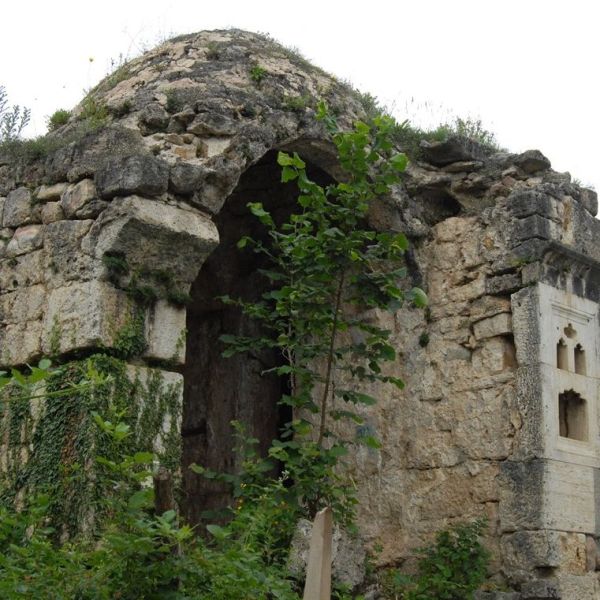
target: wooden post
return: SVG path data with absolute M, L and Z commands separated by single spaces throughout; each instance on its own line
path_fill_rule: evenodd
M 155 513 L 160 516 L 170 510 L 175 510 L 176 508 L 173 491 L 173 484 L 171 475 L 162 465 L 153 476 Z
M 331 596 L 332 538 L 332 509 L 328 507 L 319 512 L 315 517 L 312 530 L 305 586 L 303 600 L 330 600 Z

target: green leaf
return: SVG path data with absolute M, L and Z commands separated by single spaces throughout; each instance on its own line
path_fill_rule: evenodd
M 136 492 L 129 498 L 128 505 L 128 509 L 135 511 L 139 510 L 142 508 L 150 507 L 153 501 L 154 494 L 152 489 L 144 489 Z
M 357 440 L 362 443 L 368 447 L 375 449 L 381 449 L 382 445 L 374 436 L 370 435 L 366 435 L 362 436 L 358 436 Z
M 403 172 L 406 168 L 408 164 L 408 158 L 405 154 L 401 153 L 402 154 L 397 154 L 391 157 L 389 162 L 395 170 L 399 172 Z
M 145 465 L 151 464 L 154 460 L 154 454 L 149 452 L 136 452 L 133 456 L 134 463 L 139 464 L 147 464 Z
M 305 169 L 306 165 L 306 164 L 295 151 L 294 153 L 292 163 L 297 169 Z
M 47 370 L 51 367 L 51 363 L 52 364 L 50 360 L 46 358 L 43 359 L 38 362 L 38 368 L 42 370 Z
M 283 167 L 288 166 L 290 166 L 294 164 L 294 162 L 291 156 L 284 152 L 280 151 L 278 152 L 277 161 L 278 165 Z
M 288 183 L 286 182 L 292 181 L 298 178 L 298 174 L 296 170 L 294 168 L 285 166 L 282 170 L 281 181 L 284 183 Z
M 264 225 L 270 226 L 274 226 L 274 223 L 272 219 L 270 214 L 264 209 L 262 203 L 257 202 L 255 203 L 248 203 L 247 205 L 253 215 L 257 217 Z
M 213 535 L 217 540 L 221 541 L 231 536 L 231 532 L 225 528 L 215 524 L 210 524 L 206 526 L 207 531 Z
M 423 308 L 427 306 L 428 300 L 427 296 L 424 291 L 416 287 L 411 290 L 411 298 L 416 307 Z

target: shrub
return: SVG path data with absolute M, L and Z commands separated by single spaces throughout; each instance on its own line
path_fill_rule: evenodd
M 478 520 L 471 523 L 459 524 L 438 533 L 434 545 L 419 550 L 418 576 L 413 577 L 407 576 L 395 571 L 388 572 L 382 586 L 386 597 L 405 600 L 471 600 L 475 591 L 482 585 L 486 578 L 489 553 L 481 544 L 480 537 L 486 525 L 484 520 Z
M 67 123 L 71 115 L 71 111 L 64 109 L 58 109 L 47 119 L 47 123 L 48 131 L 54 131 Z
M 267 73 L 266 69 L 258 65 L 254 65 L 250 70 L 250 76 L 252 80 L 258 85 L 259 85 Z

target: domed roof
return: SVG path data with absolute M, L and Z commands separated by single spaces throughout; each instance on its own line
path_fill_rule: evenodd
M 10 167 L 11 172 L 2 174 L 10 187 L 20 184 L 34 185 L 64 181 L 74 182 L 94 175 L 108 159 L 150 153 L 171 168 L 180 162 L 218 171 L 233 183 L 243 170 L 273 148 L 302 148 L 306 156 L 318 156 L 323 168 L 332 160 L 322 148 L 327 135 L 313 116 L 317 100 L 324 99 L 343 125 L 348 125 L 362 113 L 358 94 L 350 87 L 312 65 L 295 51 L 287 49 L 264 35 L 231 29 L 179 36 L 122 65 L 98 84 L 73 110 L 67 123 L 49 134 L 35 146 L 33 155 L 0 158 L 0 164 Z

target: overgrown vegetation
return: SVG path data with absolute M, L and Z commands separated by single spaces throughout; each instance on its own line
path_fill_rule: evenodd
M 285 360 L 271 371 L 290 380 L 290 389 L 280 402 L 293 408 L 293 415 L 264 457 L 257 452 L 258 441 L 247 436 L 243 423 L 236 424 L 241 469 L 234 473 L 213 473 L 195 465 L 197 473 L 229 483 L 234 499 L 223 522 L 206 525 L 207 540 L 196 535 L 172 510 L 159 510 L 150 480 L 156 462 L 175 473 L 180 463 L 178 434 L 168 436 L 157 456 L 155 441 L 167 417 L 172 426 L 179 418 L 179 389 L 163 385 L 159 376 L 146 382 L 131 376 L 124 361 L 143 353 L 143 307 L 161 294 L 174 296 L 171 273 L 149 269 L 132 269 L 123 254 L 106 255 L 103 262 L 112 281 L 127 290 L 138 305 L 130 321 L 117 333 L 112 357 L 108 352 L 67 364 L 46 376 L 42 365 L 34 383 L 13 372 L 0 408 L 0 441 L 9 438 L 9 468 L 0 485 L 0 596 L 8 598 L 87 598 L 262 599 L 297 600 L 302 584 L 289 577 L 286 564 L 292 535 L 299 517 L 311 517 L 324 506 L 331 506 L 337 522 L 352 528 L 357 495 L 339 463 L 358 444 L 378 449 L 377 435 L 366 420 L 364 408 L 377 402 L 367 391 L 373 383 L 402 387 L 402 381 L 385 370 L 397 357 L 389 332 L 363 319 L 364 312 L 373 309 L 394 311 L 407 300 L 422 308 L 427 301 L 421 289 L 411 287 L 403 259 L 409 243 L 404 235 L 376 232 L 366 226 L 369 204 L 399 181 L 408 159 L 393 148 L 394 121 L 383 114 L 344 133 L 322 103 L 317 114 L 329 132 L 347 176 L 343 182 L 322 187 L 309 178 L 304 161 L 298 155 L 278 154 L 283 183 L 298 186 L 298 208 L 285 223 L 278 224 L 260 202 L 251 203 L 248 208 L 268 232 L 268 244 L 246 237 L 239 240 L 240 251 L 253 251 L 270 260 L 262 272 L 270 287 L 257 303 L 238 298 L 222 298 L 262 324 L 263 337 L 224 336 L 228 355 L 264 348 L 278 351 Z M 440 551 L 425 556 L 424 577 L 432 574 L 436 587 L 419 587 L 419 581 L 408 582 L 407 594 L 470 589 L 475 576 L 461 573 L 460 560 L 471 570 L 482 567 L 467 550 L 474 537 L 439 538 Z M 20 390 L 44 380 L 42 414 Z M 412 595 L 411 600 L 460 597 Z M 437 565 L 446 560 L 451 552 L 450 567 L 442 572 Z M 31 439 L 31 455 L 24 457 L 23 448 Z M 338 599 L 351 597 L 339 590 Z
M 125 290 L 138 306 L 145 307 L 151 306 L 157 299 L 165 299 L 172 304 L 178 306 L 185 306 L 190 303 L 191 297 L 187 292 L 178 288 L 172 273 L 163 269 L 155 269 L 148 267 L 131 269 L 124 254 L 119 252 L 105 253 L 101 260 L 106 268 L 109 280 L 116 286 Z
M 297 155 L 279 154 L 278 161 L 282 168 L 282 183 L 295 182 L 298 187 L 298 211 L 279 227 L 260 202 L 248 204 L 250 209 L 268 231 L 269 245 L 246 237 L 237 244 L 241 249 L 248 247 L 269 259 L 271 267 L 262 271 L 272 286 L 259 302 L 248 303 L 241 299 L 222 298 L 224 302 L 236 304 L 250 317 L 259 321 L 267 334 L 259 339 L 228 335 L 221 338 L 229 345 L 226 355 L 263 348 L 275 349 L 286 359 L 282 366 L 273 369 L 278 375 L 290 377 L 290 393 L 280 401 L 292 407 L 296 418 L 287 424 L 279 439 L 274 441 L 262 468 L 265 473 L 272 472 L 277 461 L 289 478 L 282 501 L 292 506 L 297 513 L 310 518 L 324 506 L 331 506 L 338 521 L 351 526 L 355 501 L 354 489 L 337 470 L 338 462 L 354 444 L 364 444 L 377 448 L 379 443 L 364 421 L 359 407 L 376 403 L 376 399 L 365 392 L 365 386 L 377 382 L 403 387 L 400 379 L 383 373 L 383 364 L 396 359 L 396 351 L 390 341 L 391 332 L 366 322 L 359 314 L 366 309 L 396 310 L 406 298 L 422 307 L 426 302 L 425 294 L 417 288 L 406 290 L 404 256 L 409 244 L 404 234 L 379 233 L 365 226 L 370 201 L 389 192 L 391 185 L 398 182 L 407 162 L 406 156 L 395 151 L 389 135 L 394 123 L 390 117 L 376 117 L 371 124 L 357 123 L 352 131 L 342 133 L 322 102 L 317 116 L 328 129 L 338 152 L 340 163 L 347 173 L 347 181 L 322 188 L 308 178 L 304 161 Z M 351 423 L 355 436 L 340 435 L 339 421 Z M 237 493 L 243 498 L 246 486 Z
M 478 520 L 468 524 L 460 524 L 438 533 L 434 545 L 419 549 L 418 575 L 410 577 L 397 571 L 389 571 L 383 576 L 382 587 L 386 598 L 397 600 L 471 600 L 475 591 L 485 582 L 489 553 L 482 545 L 480 539 L 486 525 L 484 520 Z
M 205 599 L 277 598 L 283 600 L 298 598 L 293 589 L 293 584 L 276 565 L 265 562 L 252 533 L 262 529 L 269 511 L 245 514 L 246 534 L 233 541 L 225 530 L 214 529 L 214 542 L 208 543 L 195 536 L 190 528 L 179 523 L 175 511 L 160 512 L 154 508 L 154 490 L 146 484 L 152 477 L 153 454 L 145 452 L 125 453 L 132 440 L 132 430 L 127 423 L 105 419 L 95 414 L 95 429 L 103 448 L 118 448 L 112 457 L 98 456 L 96 467 L 106 489 L 113 491 L 104 500 L 105 512 L 103 516 L 96 515 L 97 530 L 88 536 L 78 535 L 63 543 L 56 543 L 57 532 L 49 523 L 53 500 L 49 494 L 37 494 L 20 513 L 0 506 L 0 595 L 8 600 L 20 598 L 98 600 L 107 599 L 137 600 L 141 598 Z
M 71 111 L 64 109 L 58 109 L 47 119 L 47 123 L 48 131 L 52 132 L 59 128 L 67 123 L 71 115 Z
M 259 86 L 262 81 L 267 73 L 266 69 L 257 64 L 250 69 L 250 76 L 252 80 Z
M 420 145 L 422 141 L 432 142 L 437 141 L 444 141 L 451 137 L 457 137 L 462 139 L 478 142 L 489 154 L 502 150 L 497 141 L 495 134 L 484 127 L 481 120 L 468 117 L 464 118 L 456 117 L 431 129 L 424 129 L 414 125 L 408 120 L 396 123 L 391 133 L 394 143 L 413 159 L 417 160 L 421 158 L 422 151 Z M 359 101 L 368 117 L 372 118 L 383 115 L 391 116 L 391 111 L 380 103 L 373 95 L 352 90 Z
M 47 494 L 49 498 L 46 515 L 58 538 L 75 535 L 92 527 L 97 518 L 112 511 L 109 500 L 114 491 L 111 484 L 95 466 L 96 456 L 114 459 L 117 449 L 101 437 L 90 416 L 94 411 L 120 421 L 133 432 L 119 451 L 152 452 L 156 438 L 162 430 L 163 420 L 170 418 L 176 422 L 180 413 L 178 386 L 167 385 L 158 371 L 152 372 L 146 377 L 129 370 L 125 362 L 108 354 L 97 354 L 87 359 L 70 362 L 55 369 L 34 368 L 27 377 L 14 370 L 8 386 L 5 382 L 0 405 L 0 439 L 9 438 L 5 467 L 0 475 L 0 504 L 8 508 L 15 502 L 21 506 L 26 499 L 40 493 Z M 178 436 L 165 444 L 156 457 L 157 463 L 168 465 L 170 469 L 178 469 L 180 457 L 180 441 Z M 0 378 L 0 385 L 8 380 L 5 376 Z

